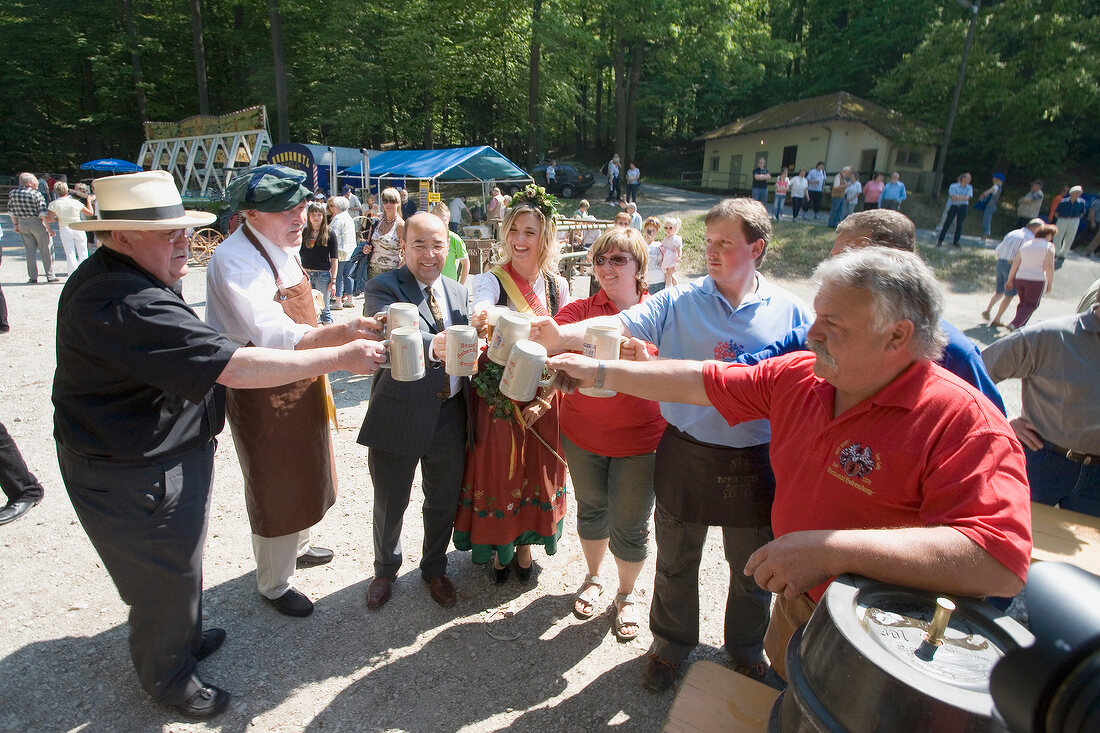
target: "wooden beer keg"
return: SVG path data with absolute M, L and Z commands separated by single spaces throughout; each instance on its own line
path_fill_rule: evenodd
M 1008 651 L 1032 644 L 1033 636 L 1018 623 L 976 599 L 952 597 L 887 584 L 852 575 L 842 575 L 830 585 L 811 618 L 793 637 L 786 654 L 788 687 L 775 704 L 769 723 L 770 733 L 880 732 L 938 733 L 990 731 L 993 702 L 989 689 L 991 669 Z

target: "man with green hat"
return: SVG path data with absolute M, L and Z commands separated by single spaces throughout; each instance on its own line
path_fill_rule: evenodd
M 259 593 L 280 612 L 292 616 L 307 616 L 314 610 L 312 601 L 293 586 L 295 566 L 325 564 L 333 558 L 332 550 L 310 546 L 309 531 L 335 502 L 337 480 L 329 424 L 335 413 L 325 375 L 266 389 L 230 389 L 226 409 L 244 478 L 245 497 L 252 531 Z M 228 192 L 232 208 L 243 215 L 244 224 L 217 247 L 207 270 L 207 322 L 236 344 L 290 350 L 340 345 L 362 337 L 375 338 L 375 320 L 361 317 L 346 323 L 319 326 L 310 283 L 298 257 L 306 209 L 313 195 L 302 183 L 305 174 L 283 166 L 265 165 L 241 174 L 231 182 Z

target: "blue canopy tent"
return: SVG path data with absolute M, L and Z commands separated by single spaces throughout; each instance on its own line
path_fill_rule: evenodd
M 369 153 L 365 175 L 371 191 L 377 194 L 381 188 L 413 181 L 428 181 L 431 190 L 438 191 L 441 184 L 477 184 L 482 188 L 482 197 L 487 198 L 489 191 L 495 184 L 506 190 L 516 189 L 534 181 L 528 174 L 499 152 L 488 146 L 429 150 L 399 150 Z M 341 171 L 341 176 L 362 186 L 364 182 L 364 163 L 360 162 Z
M 109 158 L 107 159 L 97 159 L 81 164 L 81 170 L 86 170 L 110 172 L 113 174 L 122 173 L 132 173 L 144 170 L 141 166 L 126 160 Z

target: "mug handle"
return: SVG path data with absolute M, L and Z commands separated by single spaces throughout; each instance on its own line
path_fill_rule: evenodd
M 379 364 L 379 368 L 388 369 L 392 368 L 391 364 L 389 360 L 389 355 L 390 339 L 388 338 L 379 342 L 381 347 L 386 351 L 386 361 Z
M 374 314 L 373 318 L 382 324 L 382 333 L 384 336 L 388 336 L 388 311 L 384 310 Z M 366 307 L 364 304 L 364 316 L 365 314 Z
M 544 369 L 544 372 L 550 375 L 544 379 L 539 379 L 538 384 L 541 388 L 542 387 L 550 386 L 553 382 L 557 375 L 557 371 L 555 370 Z

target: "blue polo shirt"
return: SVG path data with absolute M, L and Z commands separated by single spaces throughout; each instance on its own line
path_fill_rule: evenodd
M 895 182 L 886 182 L 881 195 L 881 200 L 894 200 L 903 201 L 907 198 L 905 186 L 901 181 Z
M 967 205 L 969 199 L 973 197 L 973 188 L 971 184 L 963 184 L 957 182 L 950 184 L 948 191 L 949 196 L 967 196 L 967 201 L 956 201 L 949 199 L 948 204 L 952 206 L 960 206 Z
M 826 176 L 826 172 L 814 168 L 807 173 L 808 189 L 810 191 L 822 191 Z
M 707 276 L 679 287 L 664 290 L 618 315 L 632 335 L 657 346 L 662 358 L 732 361 L 742 354 L 756 352 L 771 344 L 801 324 L 812 322 L 810 311 L 796 296 L 770 283 L 758 271 L 756 292 L 747 294 L 735 310 L 720 292 L 711 277 Z M 740 448 L 767 443 L 771 437 L 767 420 L 750 421 L 731 427 L 715 408 L 669 402 L 661 402 L 662 416 L 676 428 L 703 442 Z

